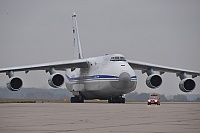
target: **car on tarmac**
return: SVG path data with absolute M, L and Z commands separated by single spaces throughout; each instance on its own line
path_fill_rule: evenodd
M 151 94 L 147 100 L 147 104 L 149 105 L 153 104 L 160 105 L 160 99 L 158 95 L 156 94 Z

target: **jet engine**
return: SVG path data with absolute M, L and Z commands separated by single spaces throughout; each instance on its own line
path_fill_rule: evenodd
M 57 73 L 52 74 L 49 78 L 48 81 L 48 82 L 51 87 L 57 88 L 61 86 L 64 82 L 64 78 L 61 74 Z
M 23 83 L 21 79 L 17 77 L 11 77 L 7 83 L 7 88 L 12 91 L 16 91 L 20 90 L 21 86 L 22 88 Z
M 195 80 L 193 80 L 190 78 L 185 78 L 181 80 L 179 84 L 179 87 L 181 91 L 186 92 L 190 92 L 194 89 L 196 85 L 194 81 Z
M 154 89 L 159 87 L 162 83 L 162 78 L 157 74 L 152 74 L 148 76 L 146 80 L 146 85 L 149 87 Z

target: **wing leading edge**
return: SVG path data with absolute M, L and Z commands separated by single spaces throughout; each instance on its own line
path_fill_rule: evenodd
M 24 66 L 12 67 L 4 68 L 0 68 L 0 73 L 5 73 L 6 71 L 6 73 L 11 71 L 14 72 L 21 71 L 25 71 L 27 74 L 29 71 L 40 70 L 44 70 L 48 71 L 52 68 L 54 68 L 56 70 L 64 71 L 68 68 L 86 68 L 88 67 L 87 60 L 85 59 L 76 59 L 78 60 L 73 60 L 63 61 L 47 63 L 39 64 L 30 65 Z
M 143 74 L 144 73 L 148 70 L 151 69 L 154 71 L 157 71 L 161 73 L 159 74 L 162 74 L 166 72 L 172 73 L 176 73 L 178 77 L 179 76 L 181 75 L 179 74 L 184 74 L 191 75 L 193 79 L 194 78 L 198 76 L 200 76 L 200 72 L 188 70 L 176 68 L 164 66 L 153 64 L 143 62 L 128 60 L 129 65 L 135 70 L 141 70 Z

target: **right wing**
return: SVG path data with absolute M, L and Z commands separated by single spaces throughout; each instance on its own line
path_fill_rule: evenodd
M 11 71 L 14 72 L 21 71 L 25 71 L 26 73 L 30 71 L 37 70 L 44 70 L 48 71 L 52 68 L 56 69 L 54 70 L 59 70 L 64 71 L 68 68 L 86 68 L 88 67 L 87 60 L 85 59 L 79 59 L 75 60 L 71 60 L 65 61 L 54 62 L 48 63 L 38 64 L 23 66 L 14 67 L 0 68 L 0 73 L 6 73 Z
M 64 71 L 68 68 L 87 68 L 88 66 L 87 60 L 85 59 L 76 59 L 78 60 L 74 60 L 55 62 L 41 64 L 37 64 L 24 66 L 12 67 L 4 68 L 0 68 L 0 73 L 6 73 L 10 79 L 9 80 L 7 84 L 7 88 L 12 91 L 17 91 L 21 88 L 23 84 L 22 80 L 18 77 L 14 76 L 14 72 L 22 71 L 26 71 L 24 72 L 27 73 L 30 71 L 39 70 L 45 70 L 45 71 L 50 73 L 51 76 L 50 76 L 48 81 L 50 86 L 54 87 L 56 88 L 61 86 L 64 82 L 64 77 L 60 74 L 55 71 L 59 70 Z

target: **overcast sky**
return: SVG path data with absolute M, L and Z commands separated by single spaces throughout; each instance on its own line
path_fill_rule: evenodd
M 84 57 L 98 56 L 106 54 L 121 53 L 128 59 L 191 70 L 200 71 L 200 1 L 196 0 L 167 0 L 169 1 L 151 0 L 97 0 L 40 0 L 0 0 L 0 68 L 13 66 L 17 66 L 57 61 L 73 59 L 73 52 L 72 19 L 72 13 L 76 11 L 80 36 Z M 146 74 L 142 75 L 141 71 L 137 71 L 138 83 L 136 92 L 157 92 L 163 94 L 183 94 L 179 89 L 178 85 L 181 80 L 174 74 L 168 74 L 166 73 L 162 75 L 163 83 L 159 89 L 155 90 L 148 89 L 145 83 L 146 78 Z M 23 72 L 14 74 L 24 79 L 24 87 L 46 87 L 50 88 L 47 82 L 49 75 L 42 71 L 37 72 L 31 72 L 26 75 Z M 200 94 L 200 77 L 194 79 L 197 85 L 192 94 Z M 0 74 L 0 86 L 6 86 L 8 78 L 5 74 Z

